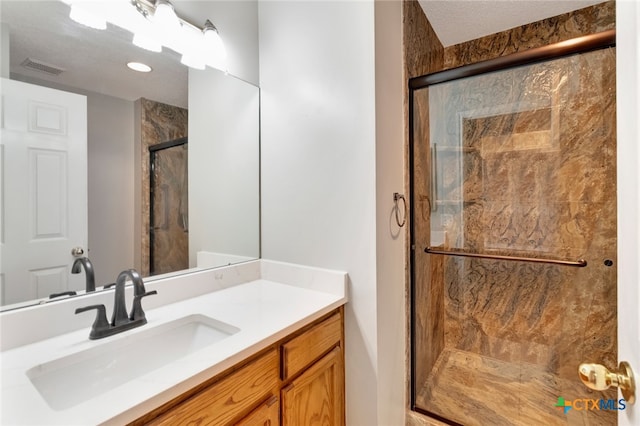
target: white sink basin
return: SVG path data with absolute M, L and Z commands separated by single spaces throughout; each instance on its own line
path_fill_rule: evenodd
M 67 409 L 159 368 L 217 342 L 239 331 L 238 328 L 203 315 L 191 315 L 155 327 L 143 326 L 140 332 L 79 352 L 36 366 L 27 371 L 27 375 L 35 387 L 52 409 L 57 411 Z

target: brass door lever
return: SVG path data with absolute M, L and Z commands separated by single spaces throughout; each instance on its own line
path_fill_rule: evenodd
M 613 371 L 609 371 L 606 367 L 600 364 L 590 363 L 584 363 L 580 365 L 578 370 L 580 378 L 585 385 L 591 389 L 600 391 L 605 390 L 612 386 L 619 387 L 625 400 L 630 404 L 634 404 L 635 400 L 635 382 L 633 372 L 628 362 L 622 361 L 619 365 L 617 370 Z

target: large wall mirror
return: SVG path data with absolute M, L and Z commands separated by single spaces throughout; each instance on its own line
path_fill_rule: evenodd
M 113 25 L 102 31 L 85 27 L 69 19 L 69 5 L 57 0 L 41 1 L 1 0 L 3 90 L 1 167 L 2 185 L 2 288 L 0 309 L 6 310 L 51 300 L 50 295 L 67 292 L 85 293 L 85 271 L 72 275 L 72 266 L 78 257 L 88 257 L 94 270 L 96 291 L 113 282 L 120 271 L 134 267 L 148 280 L 256 259 L 260 256 L 259 229 L 259 89 L 246 81 L 215 69 L 195 70 L 182 65 L 178 54 L 166 48 L 158 54 L 133 46 L 130 33 Z M 84 132 L 86 141 L 78 156 L 85 162 L 75 169 L 71 154 L 58 147 L 66 132 Z M 248 2 L 211 2 L 235 15 L 232 19 L 236 24 Z M 23 116 L 27 121 L 25 135 L 19 136 L 10 128 L 12 121 Z M 125 67 L 131 61 L 147 63 L 153 70 L 144 74 Z M 57 259 L 41 253 L 41 242 L 54 243 Z M 24 111 L 12 103 L 14 97 L 25 97 Z M 48 144 L 34 147 L 25 142 L 45 138 Z M 28 99 L 32 90 L 43 95 L 38 102 Z M 85 254 L 73 256 L 72 248 L 81 247 Z M 11 142 L 27 151 L 18 155 Z M 203 21 L 225 17 L 201 16 Z M 175 4 L 177 12 L 187 2 Z M 69 108 L 63 105 L 70 93 Z M 41 256 L 49 262 L 38 263 Z

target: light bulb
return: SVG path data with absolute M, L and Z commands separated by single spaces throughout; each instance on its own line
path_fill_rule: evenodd
M 104 11 L 105 12 L 107 21 L 124 29 L 134 34 L 143 31 L 148 31 L 152 24 L 146 16 L 147 11 L 135 5 L 139 3 L 123 0 L 110 0 L 106 2 L 103 0 L 101 3 L 105 4 Z
M 120 7 L 117 14 L 118 22 L 113 23 L 134 33 L 132 43 L 136 46 L 152 52 L 162 52 L 162 46 L 155 35 L 153 26 L 146 13 L 139 9 L 134 4 L 130 3 Z
M 173 31 L 178 30 L 181 26 L 180 20 L 175 12 L 173 5 L 167 0 L 157 0 L 156 5 L 155 11 L 153 15 L 153 22 L 157 27 L 161 28 L 166 31 Z
M 74 2 L 71 6 L 69 17 L 76 22 L 91 28 L 102 30 L 106 29 L 107 27 L 106 19 L 101 17 L 90 9 L 88 2 Z
M 133 70 L 140 72 L 147 73 L 152 71 L 151 67 L 143 63 L 137 62 L 130 62 L 126 63 L 127 67 Z
M 191 68 L 200 70 L 204 70 L 206 67 L 205 61 L 202 59 L 201 55 L 195 54 L 192 52 L 187 52 L 182 55 L 181 59 L 181 63 Z
M 182 30 L 176 38 L 177 46 L 177 51 L 182 52 L 181 63 L 195 69 L 204 70 L 206 66 L 205 58 L 203 55 L 202 48 L 204 41 L 202 32 L 194 28 L 187 26 L 183 26 Z
M 144 32 L 135 32 L 132 42 L 135 45 L 146 50 L 153 52 L 162 52 L 162 45 L 152 36 Z
M 215 26 L 207 19 L 203 31 L 204 36 L 203 49 L 203 53 L 205 57 L 206 64 L 214 68 L 226 71 L 227 65 L 226 50 L 223 42 Z

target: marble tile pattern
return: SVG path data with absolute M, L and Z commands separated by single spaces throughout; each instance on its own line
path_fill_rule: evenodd
M 154 218 L 153 269 L 153 274 L 161 274 L 189 268 L 188 219 L 188 179 L 187 175 L 188 145 L 184 144 L 156 151 L 155 157 L 154 180 L 155 184 L 154 211 Z
M 444 69 L 453 68 L 464 65 L 503 56 L 581 36 L 597 33 L 615 28 L 615 1 L 608 1 L 603 3 L 533 23 L 495 34 L 490 35 L 474 40 L 445 48 L 443 53 L 444 59 Z
M 599 362 L 611 367 L 617 364 L 616 318 L 615 49 L 607 49 L 517 69 L 502 74 L 462 80 L 441 90 L 423 89 L 414 93 L 414 183 L 415 293 L 415 375 L 412 379 L 418 408 L 462 424 L 555 424 L 616 425 L 616 411 L 571 411 L 566 415 L 554 405 L 560 395 L 565 398 L 616 399 L 616 391 L 592 392 L 579 382 L 576 369 L 580 362 Z M 458 55 L 456 66 L 614 27 L 614 3 L 609 2 L 452 48 L 446 48 L 444 68 L 452 66 L 451 55 Z M 552 258 L 585 259 L 590 263 L 584 268 L 480 259 L 426 255 L 421 249 L 437 242 L 435 230 L 444 235 L 443 246 L 473 251 Z M 429 423 L 428 417 L 411 412 L 411 424 Z M 430 145 L 436 143 L 437 173 L 433 174 Z M 497 52 L 482 48 L 494 37 Z M 432 195 L 431 178 L 435 175 L 438 187 Z M 614 261 L 614 267 L 604 266 L 605 259 Z
M 429 384 L 419 395 L 419 402 L 446 409 L 448 420 L 471 426 L 518 426 L 575 424 L 580 425 L 606 425 L 615 424 L 615 412 L 600 410 L 587 411 L 571 409 L 566 415 L 562 409 L 555 406 L 558 397 L 557 388 L 566 394 L 583 392 L 581 384 L 574 381 L 560 378 L 535 365 L 524 368 L 516 363 L 503 361 L 471 352 L 452 349 L 446 349 L 441 355 L 430 377 Z M 582 397 L 590 399 L 599 399 L 600 395 L 589 394 Z
M 152 145 L 182 138 L 187 136 L 188 128 L 188 113 L 186 109 L 161 103 L 146 99 L 140 99 L 141 105 L 141 144 L 142 194 L 142 213 L 141 266 L 140 271 L 143 276 L 148 276 L 150 268 L 149 261 L 150 245 L 149 232 L 150 190 L 149 167 L 149 154 L 148 147 Z M 174 244 L 184 246 L 184 250 L 188 252 L 188 237 L 183 237 L 181 242 L 176 240 Z M 177 206 L 172 206 L 173 211 Z
M 403 40 L 404 62 L 405 74 L 407 79 L 442 70 L 444 66 L 444 49 L 434 30 L 423 12 L 417 0 L 403 0 Z

